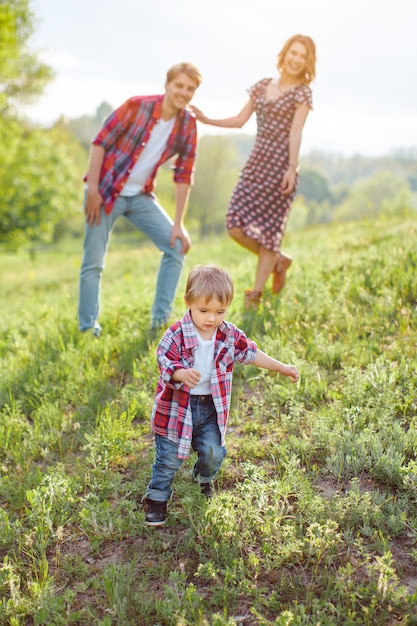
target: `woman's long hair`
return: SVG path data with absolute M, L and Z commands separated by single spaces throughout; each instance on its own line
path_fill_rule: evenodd
M 314 80 L 316 72 L 315 70 L 316 60 L 316 47 L 314 41 L 308 36 L 297 34 L 289 38 L 285 43 L 278 56 L 277 68 L 281 73 L 283 69 L 284 57 L 293 43 L 298 42 L 302 44 L 306 47 L 307 54 L 305 71 L 301 81 L 305 84 L 309 84 Z

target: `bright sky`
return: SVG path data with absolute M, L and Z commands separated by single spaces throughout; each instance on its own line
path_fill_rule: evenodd
M 307 121 L 303 136 L 301 153 L 315 149 L 348 156 L 357 153 L 376 157 L 398 148 L 417 147 L 417 0 L 298 0 L 294 2 L 278 0 L 85 0 L 31 0 L 31 7 L 37 19 L 36 31 L 32 41 L 34 47 L 43 51 L 44 60 L 55 70 L 56 77 L 40 100 L 25 111 L 32 119 L 43 124 L 51 123 L 62 114 L 72 118 L 85 114 L 92 115 L 104 99 L 115 107 L 132 95 L 163 93 L 166 70 L 178 61 L 191 61 L 199 67 L 204 79 L 192 101 L 210 117 L 224 117 L 238 113 L 247 99 L 247 88 L 261 78 L 276 75 L 276 56 L 287 38 L 296 33 L 309 34 L 316 42 L 318 59 L 316 80 L 313 84 L 314 110 Z M 256 124 L 253 117 L 240 132 L 254 133 Z M 220 129 L 199 125 L 200 133 L 220 133 Z

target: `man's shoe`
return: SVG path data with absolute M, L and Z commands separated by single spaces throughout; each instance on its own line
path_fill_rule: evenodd
M 101 333 L 101 327 L 97 326 L 98 327 L 92 327 L 82 330 L 81 332 L 87 335 L 91 333 L 91 335 L 98 339 L 100 337 Z
M 147 512 L 145 520 L 147 525 L 154 526 L 160 526 L 165 524 L 166 517 L 167 501 L 155 501 L 148 498 L 146 500 L 147 508 Z
M 201 493 L 208 499 L 210 499 L 214 494 L 213 483 L 211 482 L 205 482 L 207 483 L 202 483 L 200 484 L 201 488 Z

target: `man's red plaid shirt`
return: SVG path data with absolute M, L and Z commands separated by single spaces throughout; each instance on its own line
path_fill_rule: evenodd
M 163 95 L 154 96 L 136 96 L 129 99 L 112 113 L 105 121 L 103 126 L 93 141 L 93 144 L 103 147 L 105 151 L 99 186 L 99 191 L 102 196 L 106 213 L 111 213 L 115 201 L 120 194 L 134 165 L 148 141 L 153 128 L 157 121 L 161 118 Z M 154 187 L 154 179 L 160 165 L 177 154 L 173 167 L 175 183 L 192 184 L 193 178 L 197 139 L 196 122 L 194 115 L 191 111 L 184 109 L 179 112 L 165 149 L 143 189 L 144 193 L 150 194 Z

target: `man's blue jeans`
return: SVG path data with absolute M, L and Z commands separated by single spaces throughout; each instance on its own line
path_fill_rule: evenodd
M 213 403 L 212 396 L 206 396 L 190 395 L 193 424 L 192 446 L 199 456 L 193 468 L 193 476 L 195 480 L 201 483 L 211 482 L 220 468 L 226 453 L 226 448 L 221 445 L 221 439 L 217 421 L 217 414 Z M 163 502 L 169 500 L 172 493 L 171 484 L 183 460 L 177 457 L 178 445 L 159 435 L 155 435 L 156 458 L 152 468 L 152 476 L 147 489 L 146 497 L 154 501 Z
M 101 209 L 100 224 L 86 225 L 83 259 L 80 274 L 79 307 L 78 311 L 79 325 L 81 332 L 90 328 L 99 330 L 100 326 L 98 322 L 101 274 L 104 268 L 105 258 L 111 231 L 115 222 L 122 215 L 146 235 L 159 249 L 163 253 L 158 274 L 155 297 L 152 309 L 151 326 L 157 326 L 165 324 L 168 320 L 185 257 L 181 252 L 182 242 L 177 239 L 173 248 L 170 247 L 170 239 L 173 221 L 157 201 L 154 196 L 141 193 L 135 196 L 127 197 L 119 196 L 114 205 L 112 212 L 107 216 Z

